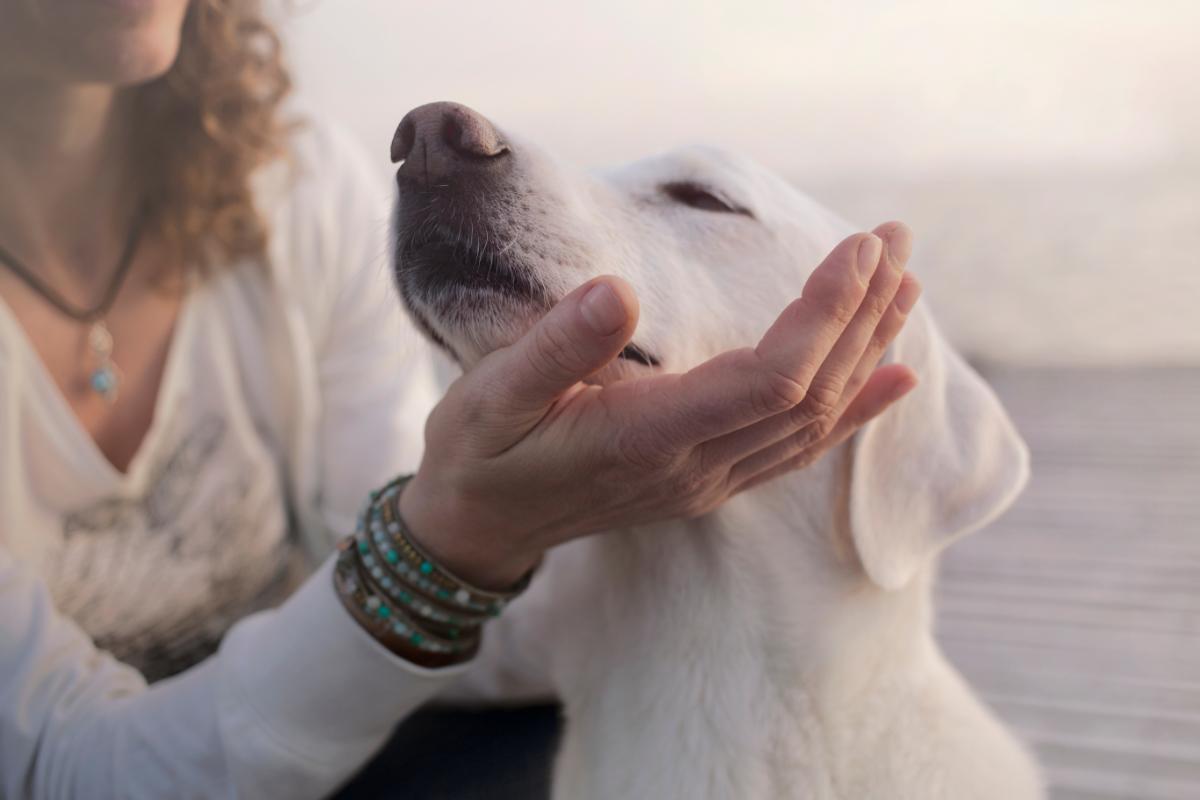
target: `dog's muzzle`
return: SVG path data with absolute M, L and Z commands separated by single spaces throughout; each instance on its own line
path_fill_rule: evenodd
M 420 315 L 421 299 L 425 306 L 441 306 L 449 290 L 468 290 L 466 294 L 498 295 L 547 306 L 545 291 L 531 271 L 507 258 L 501 245 L 498 210 L 513 191 L 514 154 L 495 127 L 481 115 L 459 104 L 440 102 L 418 107 L 404 116 L 392 141 L 391 155 L 394 162 L 401 162 L 396 174 L 398 197 L 396 212 L 395 266 L 398 283 L 411 312 Z M 461 302 L 464 291 L 452 292 Z

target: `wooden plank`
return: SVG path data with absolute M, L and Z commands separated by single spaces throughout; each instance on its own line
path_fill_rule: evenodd
M 1200 797 L 1200 412 L 1200 369 L 1063 370 L 1062 369 L 983 368 L 1031 445 L 1034 473 L 1030 487 L 1011 512 L 988 529 L 954 546 L 944 557 L 938 585 L 938 634 L 949 656 L 988 701 L 1038 752 L 1057 800 L 1136 798 L 1171 800 Z

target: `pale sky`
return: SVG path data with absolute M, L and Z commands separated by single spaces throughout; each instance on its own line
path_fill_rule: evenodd
M 793 0 L 609 0 L 603 3 L 563 0 L 433 3 L 408 0 L 306 0 L 294 4 L 285 27 L 302 92 L 321 110 L 346 121 L 382 161 L 393 129 L 406 109 L 440 98 L 464 102 L 577 162 L 603 165 L 686 142 L 705 141 L 736 148 L 791 174 L 897 167 L 906 173 L 965 167 L 1140 166 L 1200 156 L 1200 3 L 1193 0 L 998 0 L 890 2 L 797 2 Z

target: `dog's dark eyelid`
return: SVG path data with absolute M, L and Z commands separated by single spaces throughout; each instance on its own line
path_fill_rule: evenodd
M 656 367 L 660 365 L 660 361 L 655 357 L 634 344 L 628 344 L 617 357 L 636 362 L 651 367 Z
M 688 181 L 677 181 L 664 184 L 659 188 L 671 199 L 693 208 L 721 213 L 731 213 L 743 215 L 753 218 L 754 214 L 747 209 L 736 205 L 726 200 L 713 190 L 699 183 Z

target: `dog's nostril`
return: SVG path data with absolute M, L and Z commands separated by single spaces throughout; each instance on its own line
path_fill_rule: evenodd
M 444 117 L 441 133 L 443 143 L 458 155 L 465 158 L 490 158 L 502 155 L 508 151 L 494 127 L 478 115 L 460 112 L 459 109 L 453 109 Z
M 497 129 L 483 116 L 464 106 L 446 102 L 425 104 L 409 111 L 401 121 L 392 140 L 391 155 L 393 163 L 402 162 L 397 171 L 397 180 L 403 184 L 412 182 L 426 186 L 448 186 L 454 179 L 494 167 L 510 151 Z
M 390 154 L 392 163 L 397 163 L 407 158 L 412 149 L 415 139 L 415 125 L 411 118 L 406 116 L 401 122 L 396 131 L 392 141 Z

